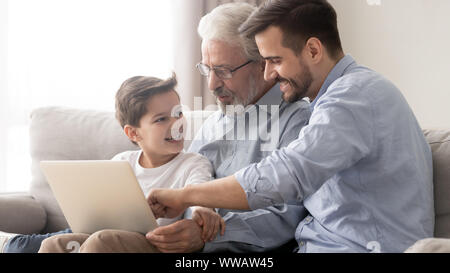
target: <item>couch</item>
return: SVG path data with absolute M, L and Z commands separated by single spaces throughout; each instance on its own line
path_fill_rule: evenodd
M 123 133 L 112 112 L 105 112 L 57 107 L 44 107 L 33 111 L 31 115 L 30 134 L 30 147 L 32 162 L 31 170 L 32 174 L 32 179 L 29 192 L 25 194 L 7 194 L 0 195 L 0 231 L 6 232 L 26 234 L 54 232 L 67 228 L 68 224 L 52 193 L 38 165 L 41 160 L 67 160 L 110 159 L 117 153 L 127 150 L 138 149 L 138 147 L 132 144 Z M 441 239 L 422 240 L 407 251 L 413 252 L 425 250 L 450 251 L 450 247 L 445 248 L 450 240 L 445 239 L 450 237 L 450 130 L 438 130 L 423 130 L 426 138 L 432 149 L 433 155 L 435 206 L 436 223 L 434 236 Z M 185 114 L 190 125 L 188 135 L 193 136 L 210 113 L 193 112 Z M 189 146 L 189 140 L 185 141 L 185 147 Z

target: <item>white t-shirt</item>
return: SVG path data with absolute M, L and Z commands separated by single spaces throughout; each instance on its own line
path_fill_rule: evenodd
M 129 162 L 146 197 L 152 188 L 182 188 L 189 184 L 201 183 L 211 180 L 213 171 L 210 161 L 205 157 L 199 154 L 181 152 L 177 156 L 167 163 L 161 166 L 154 168 L 143 168 L 139 163 L 139 159 L 142 153 L 142 149 L 135 151 L 128 151 L 120 153 L 113 157 L 112 160 L 125 160 Z M 168 225 L 182 218 L 180 217 L 174 218 L 161 218 L 157 219 L 158 225 Z

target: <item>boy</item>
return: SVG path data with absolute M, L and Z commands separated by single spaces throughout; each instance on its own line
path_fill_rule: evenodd
M 211 179 L 212 167 L 208 159 L 198 154 L 183 152 L 183 127 L 173 129 L 183 117 L 181 110 L 179 97 L 175 89 L 177 82 L 174 74 L 169 80 L 163 80 L 152 77 L 137 76 L 126 80 L 121 86 L 116 95 L 116 117 L 129 139 L 142 149 L 135 151 L 127 151 L 114 156 L 112 160 L 125 160 L 129 162 L 145 195 L 149 194 L 150 188 L 180 188 L 186 185 L 204 182 Z M 68 229 L 60 232 L 43 235 L 19 235 L 10 239 L 5 246 L 4 252 L 37 252 L 45 238 L 46 245 L 50 245 L 63 237 L 72 242 L 75 238 L 81 245 L 90 235 L 70 234 L 72 230 Z M 214 210 L 207 208 L 195 207 L 192 218 L 202 227 L 202 237 L 204 241 L 212 240 L 220 229 L 223 236 L 225 225 L 223 219 Z M 171 219 L 165 218 L 157 219 L 158 225 L 166 225 L 181 219 L 180 217 Z M 67 246 L 63 246 L 57 249 L 41 248 L 43 252 L 67 251 Z M 141 239 L 146 240 L 143 234 Z

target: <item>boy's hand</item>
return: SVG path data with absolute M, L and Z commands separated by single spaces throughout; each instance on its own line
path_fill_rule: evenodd
M 203 207 L 195 207 L 193 211 L 192 218 L 195 221 L 202 227 L 202 239 L 204 242 L 211 241 L 215 238 L 220 229 L 221 233 L 219 234 L 224 235 L 225 229 L 225 223 L 222 217 L 212 209 Z
M 183 202 L 182 189 L 152 189 L 147 197 L 147 201 L 151 208 L 156 219 L 162 217 L 168 218 L 172 218 L 176 217 L 180 215 L 184 212 L 187 207 Z

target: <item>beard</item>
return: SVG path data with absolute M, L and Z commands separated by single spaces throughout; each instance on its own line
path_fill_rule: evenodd
M 277 79 L 278 82 L 287 82 L 292 87 L 292 91 L 290 94 L 286 93 L 283 93 L 282 98 L 285 102 L 291 103 L 302 99 L 307 96 L 313 80 L 311 72 L 308 66 L 300 62 L 300 66 L 304 68 L 303 69 L 302 73 L 295 75 L 294 78 L 283 78 L 279 76 Z
M 216 98 L 216 102 L 219 107 L 224 114 L 228 115 L 236 113 L 237 114 L 242 114 L 247 106 L 251 103 L 258 94 L 258 90 L 253 75 L 249 79 L 249 91 L 247 97 L 243 99 L 237 96 L 235 92 L 230 91 L 230 90 L 223 86 L 215 89 L 213 93 Z M 229 103 L 223 103 L 217 98 L 222 96 L 228 96 L 233 100 Z

